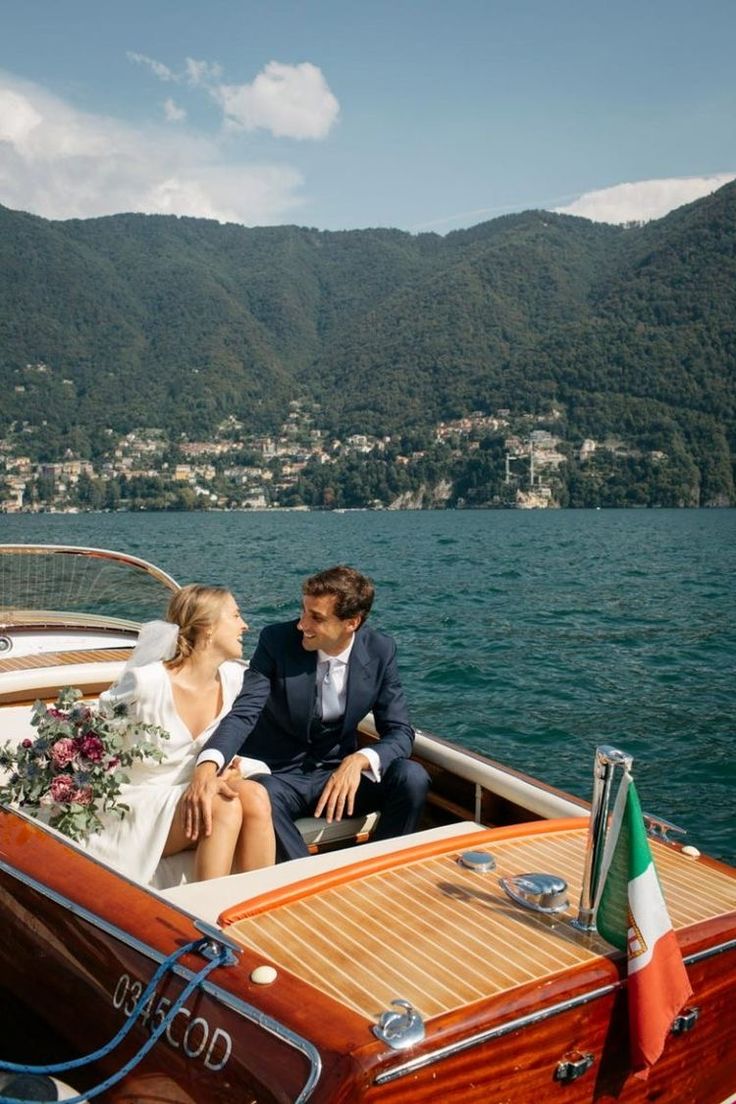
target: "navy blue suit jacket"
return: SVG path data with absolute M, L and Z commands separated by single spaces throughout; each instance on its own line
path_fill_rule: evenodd
M 349 662 L 345 713 L 341 724 L 315 745 L 313 727 L 317 654 L 304 649 L 296 621 L 264 627 L 241 689 L 231 708 L 202 750 L 219 750 L 226 763 L 237 753 L 264 760 L 272 771 L 319 763 L 326 766 L 336 764 L 357 749 L 357 725 L 367 712 L 373 712 L 380 739 L 374 746 L 380 760 L 382 776 L 395 758 L 410 757 L 414 735 L 395 660 L 396 647 L 391 637 L 364 624 L 356 632 Z

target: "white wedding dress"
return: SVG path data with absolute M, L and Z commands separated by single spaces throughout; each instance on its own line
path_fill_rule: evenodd
M 147 883 L 153 881 L 179 801 L 191 782 L 197 757 L 221 720 L 229 711 L 242 685 L 245 664 L 240 661 L 226 661 L 219 668 L 223 702 L 219 714 L 195 740 L 176 711 L 170 678 L 161 661 L 128 667 L 117 682 L 99 698 L 102 709 L 122 702 L 128 707 L 129 715 L 144 723 L 160 726 L 169 733 L 169 738 L 156 741 L 164 755 L 161 762 L 151 759 L 137 760 L 124 770 L 131 780 L 122 786 L 118 801 L 130 807 L 123 820 L 112 814 L 103 814 L 104 828 L 81 843 L 86 852 L 139 882 Z M 245 759 L 241 763 L 241 774 L 268 773 L 266 765 L 256 760 Z

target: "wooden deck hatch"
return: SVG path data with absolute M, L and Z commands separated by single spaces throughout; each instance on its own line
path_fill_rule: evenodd
M 486 846 L 498 863 L 494 871 L 481 875 L 458 864 L 459 846 L 455 840 L 444 852 L 358 878 L 354 872 L 343 882 L 270 907 L 257 906 L 257 914 L 238 919 L 226 928 L 229 936 L 311 984 L 372 1022 L 397 996 L 408 1000 L 428 1019 L 531 982 L 537 982 L 615 952 L 604 940 L 579 934 L 569 923 L 576 916 L 587 829 L 579 827 L 494 839 L 496 832 L 489 830 Z M 736 877 L 655 843 L 656 864 L 675 930 L 736 910 Z M 560 874 L 568 882 L 570 908 L 560 917 L 541 916 L 515 906 L 499 886 L 499 877 L 538 871 Z

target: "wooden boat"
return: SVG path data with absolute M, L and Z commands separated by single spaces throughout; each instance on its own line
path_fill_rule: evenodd
M 25 1061 L 32 1042 L 50 1057 L 89 1054 L 129 1025 L 127 1037 L 92 1064 L 60 1075 L 84 1092 L 130 1063 L 130 1070 L 100 1098 L 113 1102 L 200 1104 L 455 1102 L 466 1104 L 614 1101 L 707 1104 L 726 1101 L 736 1088 L 736 870 L 660 836 L 650 846 L 695 996 L 679 1016 L 646 1082 L 631 1076 L 628 1058 L 625 957 L 593 932 L 575 925 L 590 859 L 589 804 L 421 731 L 414 751 L 433 779 L 422 831 L 398 840 L 370 842 L 371 819 L 330 826 L 315 820 L 300 823 L 314 855 L 268 869 L 202 883 L 162 884 L 169 871 L 160 870 L 159 887 L 137 884 L 91 858 L 73 842 L 19 809 L 0 806 L 0 978 L 4 1059 Z M 175 581 L 137 558 L 107 552 L 46 546 L 4 546 L 0 552 L 0 742 L 26 736 L 31 703 L 72 684 L 92 698 L 113 681 L 133 646 L 140 622 L 161 615 Z M 532 890 L 513 879 L 530 871 L 554 876 Z M 136 1019 L 135 1007 L 158 968 L 162 975 Z M 132 1058 L 158 1034 L 157 1040 L 137 1064 Z M 374 739 L 368 717 L 361 738 Z

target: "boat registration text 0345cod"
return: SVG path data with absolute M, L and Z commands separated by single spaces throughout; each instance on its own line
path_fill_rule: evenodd
M 207 1020 L 200 1016 L 194 1017 L 186 1007 L 181 1007 L 165 1030 L 164 1037 L 173 1048 L 180 1050 L 191 1060 L 201 1060 L 208 1069 L 214 1071 L 222 1070 L 229 1060 L 232 1050 L 232 1040 L 229 1034 L 218 1027 L 213 1030 Z M 128 1018 L 133 1012 L 145 988 L 144 983 L 124 973 L 119 978 L 112 997 L 113 1006 L 123 1011 Z M 164 1019 L 172 1003 L 170 999 L 163 997 L 157 998 L 155 994 L 149 998 L 139 1015 L 141 1024 L 153 1031 Z

